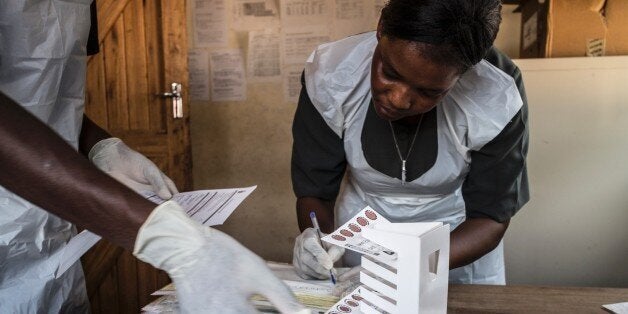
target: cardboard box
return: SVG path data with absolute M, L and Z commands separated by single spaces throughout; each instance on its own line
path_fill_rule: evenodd
M 628 55 L 628 0 L 522 0 L 521 6 L 522 18 L 521 46 L 520 53 L 520 58 L 598 56 L 609 55 Z

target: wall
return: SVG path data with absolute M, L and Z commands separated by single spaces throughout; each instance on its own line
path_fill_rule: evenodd
M 531 200 L 513 219 L 505 240 L 508 282 L 513 283 L 593 286 L 615 286 L 628 287 L 628 230 L 625 226 L 628 220 L 628 164 L 625 157 L 628 152 L 628 57 L 541 59 L 524 59 L 516 61 L 522 70 L 530 106 L 530 149 L 528 159 L 528 167 L 531 190 Z

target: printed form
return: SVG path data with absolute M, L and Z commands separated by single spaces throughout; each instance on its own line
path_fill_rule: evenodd
M 251 187 L 230 189 L 202 190 L 179 193 L 174 195 L 172 199 L 178 203 L 186 212 L 190 218 L 204 225 L 209 226 L 220 225 L 230 216 L 238 205 L 255 190 L 256 186 Z M 88 250 L 99 241 L 101 237 L 86 230 L 80 233 L 71 239 L 62 254 L 56 276 L 58 278 L 68 269 Z M 152 192 L 144 192 L 140 193 L 149 200 L 157 204 L 166 202 Z

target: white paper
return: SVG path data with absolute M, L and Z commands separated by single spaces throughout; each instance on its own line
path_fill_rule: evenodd
M 270 29 L 266 29 L 262 31 L 253 31 L 249 32 L 248 49 L 247 63 L 248 75 L 251 80 L 258 81 L 269 81 L 281 79 L 281 70 L 280 47 L 279 36 L 278 32 Z
M 213 51 L 210 54 L 211 101 L 242 101 L 246 100 L 246 80 L 244 67 L 242 53 L 239 49 L 225 49 L 221 50 Z
M 334 0 L 334 24 L 332 37 L 335 39 L 339 39 L 367 31 L 372 30 L 372 13 L 371 6 L 367 6 L 367 2 L 360 0 Z
M 255 190 L 257 186 L 252 187 L 229 189 L 201 190 L 186 192 L 175 194 L 171 199 L 175 201 L 184 209 L 189 217 L 202 224 L 208 226 L 220 225 L 230 216 L 238 205 Z M 166 201 L 160 198 L 152 192 L 146 192 L 142 194 L 149 200 L 159 204 Z
M 328 26 L 314 25 L 312 26 L 305 26 L 296 28 L 286 28 L 282 29 L 281 40 L 284 64 L 299 64 L 302 68 L 309 56 L 318 45 L 331 41 Z
M 227 13 L 225 0 L 193 0 L 191 3 L 191 12 L 192 14 L 194 43 L 195 47 L 217 47 L 226 46 L 228 37 L 227 24 Z
M 331 0 L 281 0 L 281 21 L 282 27 L 298 27 L 306 25 L 324 25 L 328 26 L 331 21 L 331 8 L 332 4 Z
M 189 94 L 191 100 L 209 100 L 209 52 L 205 49 L 190 49 L 188 52 L 189 84 Z
M 236 30 L 252 30 L 279 26 L 280 21 L 279 16 L 278 0 L 233 0 L 233 28 Z
M 101 239 L 101 237 L 87 230 L 83 230 L 83 231 L 75 236 L 71 239 L 63 250 L 61 257 L 59 266 L 54 277 L 58 278 L 64 273 L 84 254 Z
M 621 302 L 623 303 L 608 304 L 601 306 L 604 308 L 612 312 L 613 313 L 621 314 L 625 314 L 628 313 L 628 302 Z
M 145 313 L 178 313 L 178 302 L 175 294 L 170 295 L 165 295 L 148 304 L 141 309 Z
M 231 189 L 201 190 L 175 194 L 172 199 L 178 203 L 192 219 L 204 225 L 210 226 L 222 224 L 232 213 L 235 209 L 257 186 Z M 57 279 L 70 267 L 88 250 L 100 240 L 100 236 L 94 234 L 84 229 L 84 231 L 72 238 L 64 249 L 56 275 Z M 159 204 L 165 201 L 157 196 L 152 192 L 144 192 L 141 194 L 149 200 Z
M 374 225 L 382 223 L 391 223 L 375 211 L 371 207 L 367 206 L 338 229 L 322 238 L 323 241 L 346 248 L 353 251 L 371 256 L 376 259 L 388 261 L 397 259 L 396 253 L 362 236 L 362 230 L 365 228 L 373 228 Z
M 291 102 L 296 103 L 298 100 L 302 86 L 301 83 L 301 75 L 304 67 L 301 63 L 301 65 L 290 65 L 284 66 L 283 86 L 284 90 L 284 100 Z

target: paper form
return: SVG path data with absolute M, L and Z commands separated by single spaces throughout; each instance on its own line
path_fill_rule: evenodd
M 314 25 L 312 26 L 308 26 L 289 28 L 282 29 L 281 40 L 284 64 L 298 64 L 302 69 L 309 56 L 317 46 L 330 41 L 331 37 L 327 26 Z
M 202 190 L 178 193 L 173 196 L 172 200 L 176 201 L 186 212 L 190 218 L 204 225 L 209 226 L 220 225 L 228 218 L 239 204 L 255 190 L 257 186 L 243 188 L 208 190 Z M 147 192 L 142 194 L 149 200 L 159 204 L 165 201 L 152 192 Z
M 621 302 L 623 303 L 608 304 L 601 306 L 605 309 L 611 312 L 612 313 L 623 314 L 628 313 L 628 302 Z
M 233 0 L 233 28 L 236 30 L 252 30 L 279 26 L 280 22 L 279 15 L 278 0 Z
M 248 43 L 248 56 L 247 63 L 248 75 L 252 80 L 259 81 L 279 80 L 281 77 L 280 44 L 278 31 L 267 29 L 260 31 L 253 31 L 249 32 Z
M 322 240 L 329 243 L 340 246 L 359 253 L 368 255 L 378 260 L 390 261 L 398 258 L 396 253 L 362 236 L 362 230 L 365 228 L 373 228 L 374 225 L 384 223 L 391 223 L 370 207 L 367 206 L 354 216 L 354 217 L 330 234 L 323 237 Z
M 353 35 L 374 29 L 372 19 L 372 6 L 367 6 L 367 2 L 360 0 L 335 0 L 334 4 L 334 24 L 332 36 L 334 40 L 341 39 L 348 36 Z
M 291 102 L 296 103 L 298 100 L 302 86 L 301 85 L 301 75 L 304 67 L 301 63 L 300 65 L 288 65 L 284 66 L 283 86 L 284 92 L 284 100 Z
M 322 314 L 340 299 L 332 295 L 333 285 L 329 280 L 307 280 L 303 279 L 296 274 L 294 267 L 290 264 L 271 262 L 267 262 L 267 265 L 278 278 L 282 279 L 295 295 L 297 299 L 314 313 L 318 314 Z M 146 307 L 142 310 L 159 308 L 166 313 L 176 308 L 176 291 L 173 284 L 168 284 L 151 295 L 167 296 L 169 301 L 165 301 L 161 297 L 152 303 L 158 303 L 153 307 Z M 257 295 L 252 297 L 252 302 L 255 306 L 257 310 L 263 313 L 278 313 L 272 304 L 262 296 Z M 339 272 L 343 272 L 348 270 L 348 268 L 338 268 Z
M 191 100 L 209 100 L 209 52 L 205 49 L 190 49 L 188 52 L 189 76 L 189 94 Z
M 246 80 L 242 52 L 238 49 L 223 49 L 210 52 L 210 67 L 211 89 L 211 97 L 212 101 L 242 101 L 246 100 Z
M 331 7 L 332 5 L 331 0 L 281 0 L 281 23 L 282 27 L 297 27 L 305 25 L 329 25 L 331 21 Z
M 225 0 L 193 0 L 191 3 L 191 12 L 192 16 L 194 45 L 196 47 L 219 47 L 226 46 L 228 37 L 227 22 L 227 13 Z
M 242 188 L 230 189 L 202 190 L 175 194 L 172 199 L 180 205 L 192 219 L 206 226 L 220 225 L 230 216 L 235 209 L 256 187 L 256 186 Z M 101 237 L 86 230 L 72 238 L 66 246 L 61 256 L 60 263 L 55 276 L 58 278 L 68 269 L 88 250 L 99 241 Z M 159 204 L 164 202 L 164 200 L 155 195 L 152 191 L 140 193 L 149 200 Z
M 147 313 L 156 313 L 154 314 L 161 313 L 165 314 L 168 313 L 178 313 L 178 302 L 175 295 L 165 295 L 148 304 L 142 308 L 142 312 Z

